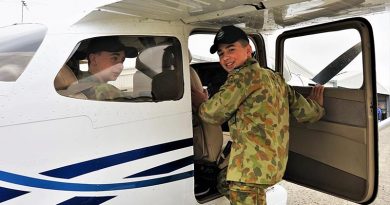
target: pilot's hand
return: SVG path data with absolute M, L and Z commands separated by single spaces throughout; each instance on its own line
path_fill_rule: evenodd
M 206 89 L 205 90 L 204 88 L 202 93 L 200 90 L 195 89 L 191 89 L 192 104 L 196 109 L 204 102 L 208 99 L 208 93 Z
M 319 105 L 323 106 L 323 98 L 324 86 L 320 84 L 316 84 L 312 89 L 309 96 L 306 98 L 316 101 Z

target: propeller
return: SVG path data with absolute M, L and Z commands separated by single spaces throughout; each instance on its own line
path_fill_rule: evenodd
M 359 42 L 353 46 L 338 57 L 329 64 L 315 76 L 312 80 L 317 83 L 322 85 L 326 83 L 330 80 L 349 64 L 352 60 L 356 58 L 356 57 L 361 51 L 361 42 Z

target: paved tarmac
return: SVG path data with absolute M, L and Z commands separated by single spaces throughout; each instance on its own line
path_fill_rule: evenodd
M 379 134 L 379 181 L 378 194 L 375 200 L 371 205 L 390 205 L 390 126 L 388 128 L 381 130 Z M 333 196 L 316 191 L 297 185 L 290 183 L 286 181 L 282 181 L 281 184 L 287 190 L 288 194 L 287 204 L 290 205 L 355 205 L 357 204 L 345 200 L 334 197 Z

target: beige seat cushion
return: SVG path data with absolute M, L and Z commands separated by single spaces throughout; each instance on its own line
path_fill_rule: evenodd
M 193 117 L 194 125 L 193 129 L 194 135 L 194 160 L 204 160 L 210 162 L 216 162 L 221 152 L 223 141 L 223 134 L 222 129 L 220 125 L 215 125 L 209 124 L 203 121 L 198 117 L 196 112 Z M 191 89 L 195 89 L 203 91 L 203 87 L 200 79 L 198 75 L 194 69 L 191 66 L 190 69 Z
M 55 76 L 54 85 L 56 90 L 63 90 L 67 89 L 70 85 L 77 82 L 78 81 L 75 75 L 71 69 L 66 65 L 64 65 L 60 70 L 56 77 Z
M 70 85 L 79 83 L 77 78 L 71 69 L 66 65 L 64 65 L 56 76 L 54 82 L 54 86 L 58 94 L 68 97 L 82 99 L 87 99 L 87 98 L 84 94 L 80 93 L 78 93 L 66 94 L 69 92 L 66 92 Z
M 143 96 L 147 96 L 152 97 L 151 91 L 152 89 L 152 79 L 140 71 L 136 71 L 134 75 L 133 76 L 133 96 L 136 97 Z

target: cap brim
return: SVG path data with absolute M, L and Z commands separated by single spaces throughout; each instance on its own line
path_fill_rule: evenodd
M 134 47 L 125 47 L 125 56 L 128 58 L 134 58 L 138 56 L 138 49 Z
M 210 53 L 213 54 L 218 50 L 218 46 L 214 44 L 210 47 Z

